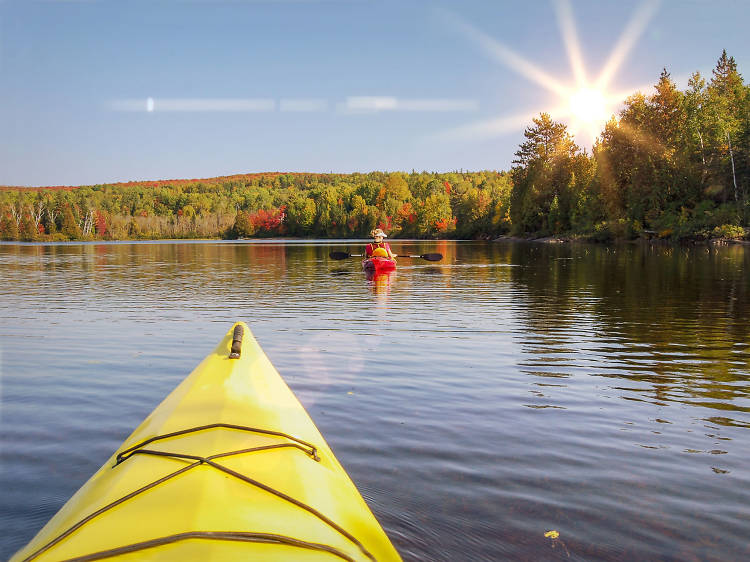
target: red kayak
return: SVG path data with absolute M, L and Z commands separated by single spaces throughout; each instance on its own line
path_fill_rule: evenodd
M 366 272 L 377 273 L 392 271 L 396 269 L 396 260 L 391 258 L 379 257 L 372 257 L 362 261 L 362 267 Z

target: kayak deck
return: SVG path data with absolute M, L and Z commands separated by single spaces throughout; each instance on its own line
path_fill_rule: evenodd
M 12 560 L 90 560 L 114 557 L 156 560 L 177 559 L 233 560 L 249 558 L 264 560 L 401 560 L 390 541 L 298 400 L 278 374 L 245 324 L 238 323 L 207 358 L 154 410 L 118 450 Z M 229 358 L 236 347 L 240 357 Z

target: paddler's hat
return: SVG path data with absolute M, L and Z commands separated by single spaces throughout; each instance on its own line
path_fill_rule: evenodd
M 382 229 L 376 229 L 372 230 L 371 235 L 373 238 L 382 237 L 384 238 L 388 236 L 386 235 Z

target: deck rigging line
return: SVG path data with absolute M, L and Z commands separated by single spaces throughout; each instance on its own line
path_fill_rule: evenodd
M 320 458 L 316 446 L 286 433 L 234 424 L 216 423 L 186 429 L 150 438 L 118 453 L 112 470 L 133 456 L 140 454 L 195 461 L 176 471 L 162 477 L 114 501 L 85 517 L 23 560 L 23 562 L 30 562 L 60 542 L 90 521 L 109 510 L 171 479 L 196 467 L 204 464 L 272 494 L 312 514 L 354 544 L 370 560 L 374 562 L 375 558 L 358 539 L 339 525 L 314 508 L 272 487 L 215 462 L 218 459 L 236 455 L 282 448 L 297 448 L 317 462 Z M 146 449 L 141 448 L 156 441 L 214 428 L 232 429 L 286 438 L 293 442 L 261 446 L 220 453 L 206 457 L 201 456 Z M 333 547 L 305 541 L 282 535 L 236 531 L 191 531 L 115 548 L 70 559 L 77 562 L 95 560 L 193 538 L 272 543 L 326 551 L 346 560 L 352 560 L 349 556 Z

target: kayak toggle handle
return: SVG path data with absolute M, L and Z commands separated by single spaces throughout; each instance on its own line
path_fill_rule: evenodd
M 241 354 L 241 349 L 244 332 L 244 329 L 242 325 L 239 324 L 235 326 L 233 334 L 233 339 L 229 356 L 230 359 L 239 359 Z

